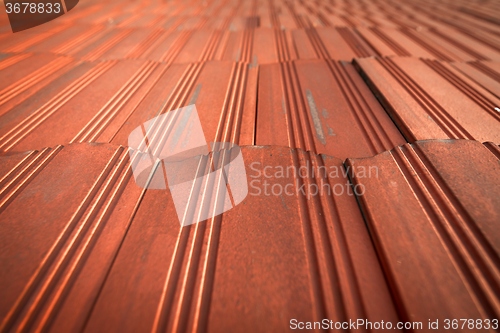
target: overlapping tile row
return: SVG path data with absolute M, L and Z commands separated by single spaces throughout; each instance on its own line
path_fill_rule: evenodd
M 136 114 L 151 114 L 145 101 L 164 76 L 172 76 L 177 92 L 164 106 L 157 104 L 152 109 L 164 112 L 190 101 L 185 92 L 192 95 L 204 85 L 196 77 L 201 73 L 214 72 L 215 79 L 227 72 L 222 62 L 236 61 L 250 64 L 249 70 L 240 65 L 228 78 L 237 80 L 235 85 L 223 78 L 227 98 L 237 96 L 240 83 L 246 95 L 223 101 L 216 95 L 205 110 L 211 139 L 215 131 L 218 114 L 223 123 L 228 112 L 236 112 L 231 141 L 239 142 L 238 129 L 243 131 L 243 143 L 276 142 L 342 157 L 359 157 L 383 151 L 402 143 L 400 136 L 376 103 L 346 64 L 338 65 L 330 60 L 359 58 L 358 64 L 376 62 L 364 59 L 375 55 L 384 57 L 413 56 L 454 62 L 453 68 L 444 63 L 425 62 L 463 92 L 458 98 L 472 99 L 496 120 L 498 108 L 495 71 L 483 64 L 496 64 L 488 59 L 497 59 L 498 42 L 489 25 L 482 20 L 487 36 L 482 38 L 441 22 L 424 24 L 419 14 L 392 3 L 321 4 L 305 2 L 234 3 L 215 1 L 201 9 L 195 6 L 188 8 L 172 3 L 161 5 L 150 3 L 88 4 L 37 30 L 0 36 L 4 55 L 0 61 L 0 76 L 9 77 L 0 93 L 1 123 L 0 149 L 19 151 L 75 141 L 123 142 L 124 132 L 130 119 L 137 119 Z M 371 64 L 358 67 L 385 101 L 384 105 L 408 141 L 431 138 L 468 138 L 498 142 L 496 123 L 483 130 L 480 124 L 493 122 L 487 115 L 473 120 L 478 109 L 466 119 L 451 105 L 434 100 L 424 101 L 423 112 L 408 98 L 400 108 L 394 109 L 394 99 L 399 102 L 399 90 L 384 92 L 378 90 L 379 72 L 368 75 L 377 65 Z M 335 115 L 328 121 L 315 112 L 317 95 L 326 96 L 328 90 L 342 90 L 340 100 L 349 103 L 348 111 L 329 99 L 322 108 Z M 278 74 L 277 67 L 281 67 L 282 82 L 275 84 L 277 91 L 291 90 L 268 97 L 267 81 L 257 85 L 265 102 L 256 103 L 256 77 Z M 332 73 L 313 89 L 303 86 L 313 75 L 305 73 L 297 83 L 295 67 L 318 74 L 318 68 Z M 271 138 L 270 126 L 264 121 L 260 131 L 256 114 L 271 115 L 281 120 L 275 134 L 289 131 L 296 134 Z M 416 26 L 401 25 L 395 17 L 395 10 L 419 19 Z M 403 88 L 420 91 L 421 87 L 396 70 Z M 338 25 L 329 23 L 325 13 L 339 15 L 348 23 Z M 302 65 L 301 60 L 325 59 L 327 65 Z M 169 21 L 166 25 L 157 26 L 158 21 L 146 15 L 150 11 Z M 220 70 L 208 69 L 205 63 L 211 60 L 222 61 Z M 330 122 L 335 122 L 345 135 L 337 135 Z M 62 130 L 54 136 L 46 135 L 54 127 Z M 450 85 L 439 80 L 437 84 L 444 91 Z M 76 104 L 85 110 L 77 120 Z M 477 28 L 477 19 L 469 17 L 468 23 Z M 394 24 L 378 24 L 382 16 Z M 131 26 L 122 22 L 139 22 L 143 25 Z M 285 118 L 279 114 L 280 103 L 285 111 Z M 206 24 L 207 20 L 216 20 L 221 24 Z M 379 62 L 390 64 L 394 61 L 389 58 Z M 115 21 L 115 13 L 125 18 Z M 479 88 L 461 73 L 483 87 Z M 101 87 L 95 84 L 114 81 Z M 454 9 L 468 8 L 466 3 Z M 316 15 L 319 20 L 311 20 L 310 15 Z M 206 83 L 201 95 L 206 96 Z M 476 64 L 472 73 L 469 64 Z M 415 61 L 399 59 L 393 62 Z M 470 15 L 459 12 L 452 15 Z M 182 75 L 172 74 L 184 70 Z M 356 137 L 362 138 L 360 145 Z
M 244 202 L 224 214 L 188 227 L 180 227 L 169 190 L 144 190 L 135 185 L 126 148 L 109 144 L 72 144 L 64 147 L 1 156 L 0 248 L 2 295 L 0 302 L 1 330 L 89 331 L 237 331 L 287 331 L 291 317 L 304 321 L 328 318 L 337 321 L 360 318 L 398 322 L 398 317 L 346 174 L 341 160 L 289 148 L 269 147 L 241 147 L 251 189 Z M 281 189 L 282 195 L 264 194 Z
M 76 63 L 70 58 L 62 58 L 65 62 L 55 59 L 61 69 L 59 78 L 53 71 L 42 72 L 47 78 L 35 72 L 31 72 L 32 79 L 22 85 L 15 83 L 6 87 L 5 102 L 0 105 L 0 149 L 4 151 L 22 151 L 37 147 L 46 147 L 68 142 L 111 142 L 126 146 L 129 133 L 137 126 L 159 114 L 191 104 L 196 104 L 207 140 L 232 142 L 245 145 L 285 145 L 344 158 L 372 156 L 405 142 L 399 131 L 351 64 L 322 60 L 298 61 L 259 66 L 241 62 L 219 61 L 198 62 L 190 64 L 170 64 L 141 60 L 132 60 Z M 10 61 L 11 65 L 3 71 L 16 73 L 18 67 L 30 70 L 24 63 L 46 62 L 46 55 L 29 55 L 16 62 L 20 55 L 5 58 L 0 64 Z
M 44 34 L 45 39 L 38 35 L 28 35 L 9 40 L 4 47 L 4 52 L 23 52 L 52 53 L 70 56 L 84 60 L 103 60 L 129 58 L 141 58 L 166 62 L 170 56 L 173 62 L 184 63 L 205 59 L 213 60 L 254 61 L 265 63 L 298 59 L 316 59 L 320 58 L 350 61 L 353 57 L 384 56 L 411 56 L 450 61 L 500 60 L 500 42 L 494 46 L 483 45 L 474 39 L 458 32 L 454 35 L 449 33 L 438 34 L 436 30 L 419 30 L 402 28 L 362 27 L 357 28 L 343 27 L 323 27 L 287 30 L 259 27 L 249 23 L 250 27 L 244 30 L 232 30 L 230 25 L 226 24 L 220 29 L 209 28 L 188 30 L 177 29 L 145 28 L 111 28 L 104 26 L 65 26 L 53 33 Z M 212 51 L 206 54 L 206 49 Z
M 79 63 L 33 95 L 12 107 L 13 102 L 2 109 L 1 150 L 25 150 L 35 146 L 51 146 L 59 142 L 117 142 L 126 146 L 128 134 L 136 127 L 161 113 L 186 105 L 196 103 L 204 126 L 205 135 L 209 140 L 216 141 L 220 137 L 225 136 L 227 141 L 244 144 L 253 144 L 254 140 L 257 84 L 257 67 L 245 63 L 223 62 L 207 62 L 188 64 L 168 64 L 142 60 L 128 60 L 124 61 L 86 62 Z
M 36 33 L 25 31 L 13 36 L 8 30 L 0 34 L 4 52 L 44 52 L 68 55 L 87 60 L 96 59 L 141 58 L 153 60 L 164 60 L 167 51 L 180 52 L 171 61 L 180 62 L 201 61 L 206 48 L 214 50 L 209 56 L 211 60 L 253 61 L 255 56 L 260 63 L 299 59 L 324 58 L 350 61 L 353 57 L 380 56 L 411 56 L 450 61 L 500 60 L 500 28 L 492 23 L 461 11 L 464 7 L 444 6 L 430 9 L 416 9 L 414 3 L 403 5 L 385 2 L 370 6 L 369 2 L 348 3 L 334 6 L 328 3 L 318 4 L 312 1 L 293 2 L 283 1 L 256 1 L 243 3 L 236 1 L 212 1 L 203 6 L 188 7 L 177 3 L 161 3 L 151 2 L 116 4 L 91 3 L 84 5 L 42 28 Z M 316 46 L 319 41 L 326 53 Z M 244 58 L 246 51 L 249 59 Z
M 185 30 L 176 28 L 164 29 L 155 27 L 141 28 L 111 28 L 104 26 L 79 26 L 75 25 L 65 26 L 57 32 L 45 34 L 43 39 L 38 35 L 27 35 L 9 39 L 3 46 L 3 52 L 46 53 L 70 56 L 83 60 L 144 59 L 167 62 L 184 63 L 207 60 L 224 60 L 253 62 L 263 64 L 298 59 L 316 59 L 320 58 L 342 60 L 350 60 L 354 57 L 378 55 L 353 29 L 344 27 L 326 27 L 296 30 L 287 30 L 259 27 L 250 22 L 247 30 L 233 30 L 227 22 L 221 29 L 210 28 Z
M 403 143 L 399 130 L 409 142 L 424 139 L 463 138 L 500 143 L 500 102 L 493 78 L 496 72 L 488 69 L 496 63 L 448 63 L 407 57 L 356 59 L 355 63 L 397 126 L 392 122 L 350 63 L 319 60 L 304 60 L 259 66 L 242 62 L 212 61 L 189 64 L 168 64 L 142 60 L 95 62 L 78 62 L 70 58 L 42 55 L 13 55 L 0 61 L 1 71 L 14 82 L 5 81 L 0 102 L 0 149 L 21 151 L 71 142 L 112 142 L 125 145 L 128 133 L 143 122 L 163 112 L 196 103 L 200 111 L 207 138 L 216 141 L 224 135 L 227 141 L 243 144 L 275 144 L 301 148 L 344 158 L 371 156 Z
M 498 319 L 500 315 L 500 231 L 497 224 L 500 220 L 500 151 L 498 146 L 491 143 L 484 144 L 468 140 L 429 140 L 401 146 L 372 158 L 362 159 L 348 159 L 346 165 L 354 170 L 369 167 L 378 167 L 378 177 L 360 177 L 354 172 L 352 177 L 354 184 L 364 186 L 365 192 L 359 199 L 395 301 L 399 306 L 401 316 L 407 320 L 418 320 L 459 318 Z

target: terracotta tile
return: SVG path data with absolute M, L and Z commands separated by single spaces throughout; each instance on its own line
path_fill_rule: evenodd
M 458 69 L 470 78 L 482 86 L 497 97 L 500 97 L 500 62 L 496 62 L 476 61 L 478 62 L 460 63 L 456 62 L 451 64 Z
M 500 234 L 497 225 L 500 216 L 499 187 L 495 185 L 500 183 L 498 146 L 496 156 L 479 142 L 463 140 L 441 140 L 437 141 L 422 141 L 402 146 L 368 159 L 359 160 L 349 159 L 346 164 L 353 170 L 353 182 L 365 188 L 364 195 L 359 197 L 362 209 L 366 218 L 396 303 L 400 305 L 401 315 L 408 320 L 443 320 L 451 316 L 482 318 L 496 318 L 499 314 L 499 265 L 497 259 L 500 253 Z M 368 177 L 362 170 L 371 167 L 378 168 L 378 177 Z
M 498 98 L 479 86 L 456 74 L 445 64 L 435 61 L 427 61 L 414 58 L 400 58 L 356 59 L 356 65 L 370 84 L 406 138 L 410 142 L 423 139 L 443 139 L 447 138 L 460 139 L 471 139 L 500 143 L 500 113 L 495 109 L 500 102 Z
M 259 103 L 257 113 L 257 124 L 256 145 L 285 145 L 335 156 L 343 159 L 352 156 L 366 157 L 384 151 L 404 142 L 403 138 L 384 110 L 365 85 L 350 63 L 315 60 L 261 66 L 259 78 Z

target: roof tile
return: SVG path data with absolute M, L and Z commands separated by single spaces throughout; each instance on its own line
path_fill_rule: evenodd
M 424 139 L 471 139 L 500 143 L 500 113 L 495 109 L 500 103 L 498 98 L 468 79 L 455 72 L 446 64 L 435 61 L 422 60 L 414 58 L 398 57 L 394 58 L 376 58 L 356 59 L 355 63 L 386 108 L 409 142 Z
M 259 104 L 257 118 L 256 145 L 287 145 L 343 158 L 350 156 L 365 157 L 384 151 L 404 142 L 398 130 L 356 72 L 351 64 L 319 60 L 311 60 L 261 66 L 259 80 Z
M 444 319 L 453 317 L 476 318 L 485 317 L 497 318 L 499 314 L 499 276 L 500 235 L 498 225 L 500 218 L 500 188 L 494 184 L 500 184 L 500 174 L 498 146 L 495 155 L 479 142 L 464 140 L 441 140 L 437 141 L 422 141 L 402 146 L 368 159 L 349 159 L 346 164 L 351 168 L 354 183 L 364 187 L 365 191 L 359 198 L 396 303 L 401 304 L 402 316 L 410 320 Z M 377 177 L 366 177 L 359 171 L 371 167 L 378 168 Z

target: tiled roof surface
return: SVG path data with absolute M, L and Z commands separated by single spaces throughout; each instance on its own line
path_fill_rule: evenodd
M 429 319 L 500 319 L 500 3 L 496 1 L 359 0 L 355 1 L 302 0 L 112 1 L 83 0 L 74 8 L 54 21 L 12 34 L 6 14 L 0 14 L 0 332 L 20 331 L 85 332 L 287 332 L 292 318 L 302 322 L 330 319 L 336 322 L 363 319 L 373 322 L 422 322 L 424 332 Z M 207 142 L 231 142 L 241 146 L 250 191 L 244 201 L 221 215 L 181 228 L 171 190 L 142 189 L 136 181 L 128 149 L 130 134 L 152 118 L 194 103 Z M 300 171 L 283 176 L 274 172 L 280 169 Z M 207 205 L 192 198 L 189 205 Z

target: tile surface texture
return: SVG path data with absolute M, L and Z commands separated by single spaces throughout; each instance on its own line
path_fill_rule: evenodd
M 0 13 L 0 332 L 289 332 L 292 322 L 316 322 L 326 319 L 339 323 L 359 320 L 392 323 L 392 331 L 433 332 L 445 330 L 445 320 L 465 318 L 480 321 L 483 328 L 458 327 L 457 332 L 497 332 L 493 319 L 500 319 L 500 3 L 496 1 L 297 0 L 115 1 L 82 0 L 70 11 L 50 22 L 13 34 L 2 2 Z M 233 155 L 225 148 L 197 158 L 212 176 L 195 180 L 189 193 L 208 187 L 223 188 L 229 202 L 245 182 L 249 192 L 243 201 L 221 214 L 182 228 L 172 189 L 147 189 L 158 177 L 167 177 L 166 161 L 155 161 L 144 187 L 137 184 L 133 168 L 150 157 L 152 151 L 129 151 L 129 135 L 138 127 L 147 139 L 161 140 L 176 132 L 175 140 L 192 131 L 173 132 L 170 125 L 148 128 L 143 124 L 168 112 L 195 104 L 206 143 L 223 142 L 239 145 L 245 169 L 235 188 L 232 174 L 222 167 Z M 186 208 L 209 211 L 214 191 L 188 196 Z M 362 325 L 356 329 L 330 329 L 335 332 L 373 332 Z M 439 330 L 430 330 L 428 321 L 440 320 Z M 407 322 L 412 328 L 396 328 L 398 322 Z

